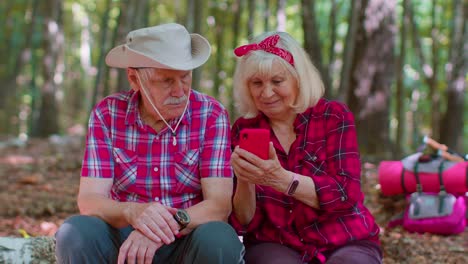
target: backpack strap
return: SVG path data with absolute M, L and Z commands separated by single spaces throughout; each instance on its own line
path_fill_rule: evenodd
M 401 186 L 404 194 L 407 194 L 408 192 L 407 188 L 406 188 L 404 179 L 405 175 L 405 168 L 403 165 L 400 179 Z M 467 186 L 468 184 L 468 166 L 467 168 Z
M 414 173 L 416 181 L 416 190 L 418 193 L 422 193 L 423 189 L 422 191 L 422 185 L 419 178 L 419 162 L 417 159 L 414 166 Z
M 439 213 L 442 213 L 444 205 L 444 199 L 447 194 L 443 180 L 444 161 L 444 159 L 442 159 L 438 169 L 438 176 L 440 185 L 439 196 Z

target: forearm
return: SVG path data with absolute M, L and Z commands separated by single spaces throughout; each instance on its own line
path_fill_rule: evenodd
M 131 206 L 139 206 L 136 203 L 122 202 L 115 201 L 107 197 L 97 194 L 90 193 L 86 194 L 80 194 L 78 197 L 78 206 L 81 214 L 99 217 L 100 218 L 112 226 L 118 228 L 124 227 L 129 225 L 128 218 L 129 220 L 128 214 L 129 216 L 131 210 L 129 210 Z
M 310 177 L 302 175 L 296 173 L 299 183 L 297 188 L 294 194 L 292 195 L 295 199 L 300 201 L 307 205 L 311 206 L 311 207 L 319 209 L 319 203 L 314 182 Z M 286 174 L 283 181 L 278 181 L 278 185 L 273 187 L 277 190 L 284 193 L 286 192 L 293 178 L 293 172 L 286 171 L 285 170 Z
M 190 223 L 188 226 L 189 229 L 193 229 L 202 224 L 212 221 L 226 221 L 231 211 L 231 203 L 229 199 L 222 200 L 207 199 L 199 203 L 186 209 L 191 219 Z
M 248 225 L 251 221 L 254 216 L 256 207 L 255 185 L 242 180 L 238 180 L 236 191 L 233 200 L 233 210 L 236 217 L 242 225 Z

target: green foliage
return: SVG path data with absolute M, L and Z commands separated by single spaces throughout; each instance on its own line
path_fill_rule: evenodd
M 59 89 L 63 130 L 75 123 L 83 123 L 87 118 L 86 104 L 90 101 L 101 48 L 108 51 L 112 46 L 114 37 L 117 43 L 123 42 L 114 36 L 114 32 L 127 26 L 125 21 L 119 23 L 119 14 L 127 12 L 127 8 L 122 8 L 124 3 L 130 3 L 134 7 L 144 1 L 120 0 L 112 0 L 107 24 L 106 43 L 100 43 L 101 21 L 106 11 L 106 1 L 82 0 L 63 0 L 63 27 L 65 47 L 63 55 L 64 72 L 63 81 Z M 1 89 L 19 91 L 16 95 L 8 94 L 9 97 L 20 95 L 19 105 L 27 108 L 38 95 L 32 87 L 41 88 L 43 82 L 41 61 L 46 54 L 43 47 L 45 20 L 40 14 L 32 15 L 32 0 L 0 1 L 0 54 L 7 54 L 0 65 L 0 80 L 5 81 L 13 74 L 17 81 L 15 87 L 6 87 Z M 232 53 L 234 26 L 239 28 L 238 44 L 245 44 L 248 38 L 247 33 L 248 12 L 245 0 L 239 25 L 234 25 L 233 0 L 204 0 L 202 26 L 202 31 L 213 46 L 212 57 L 203 68 L 202 90 L 213 95 L 213 74 L 219 74 L 221 78 L 219 99 L 226 104 L 231 104 L 232 73 L 235 65 L 235 59 Z M 432 1 L 426 0 L 413 0 L 411 1 L 423 55 L 427 63 L 431 64 L 433 56 L 437 56 L 439 62 L 436 74 L 437 86 L 437 93 L 441 98 L 441 110 L 442 114 L 448 107 L 446 103 L 447 79 L 445 67 L 449 58 L 451 41 L 453 12 L 452 1 L 436 1 L 435 27 L 433 30 Z M 407 46 L 404 73 L 405 109 L 414 111 L 418 122 L 412 137 L 417 138 L 430 129 L 431 114 L 434 110 L 428 97 L 429 89 L 423 75 L 422 63 L 415 50 L 411 29 L 408 27 Z M 315 15 L 320 40 L 323 63 L 327 68 L 330 64 L 330 55 L 334 55 L 334 61 L 336 65 L 331 73 L 336 87 L 339 80 L 346 35 L 348 30 L 348 20 L 351 1 L 336 0 L 337 5 L 336 22 L 336 40 L 334 49 L 330 48 L 332 27 L 330 21 L 332 4 L 332 0 L 316 0 L 315 5 Z M 188 13 L 189 7 L 187 0 L 148 0 L 148 25 L 172 22 L 187 23 L 187 19 L 194 16 Z M 268 6 L 264 0 L 256 0 L 255 5 L 254 36 L 264 31 L 265 14 L 268 14 L 268 25 L 270 30 L 276 30 L 278 0 L 268 0 L 269 13 L 264 9 Z M 301 0 L 286 0 L 286 30 L 299 41 L 303 43 L 303 34 L 301 12 Z M 222 51 L 216 44 L 215 25 L 222 25 L 223 42 Z M 398 0 L 395 18 L 400 29 L 402 21 L 402 0 Z M 16 73 L 14 65 L 23 52 L 29 59 Z M 116 90 L 117 81 L 115 71 L 111 71 L 109 82 L 112 91 Z M 213 73 L 217 55 L 222 57 L 222 68 Z M 435 34 L 437 49 L 433 50 L 433 32 Z M 468 126 L 464 126 L 464 138 L 468 138 Z M 27 32 L 31 32 L 30 43 L 26 43 L 28 37 Z M 7 113 L 1 104 L 0 113 Z M 81 103 L 75 102 L 77 97 L 82 99 Z M 391 120 L 395 120 L 393 107 Z M 420 100 L 415 100 L 416 90 Z M 395 56 L 399 56 L 399 50 L 395 50 Z M 465 150 L 468 145 L 468 140 L 465 140 Z M 464 123 L 468 119 L 465 111 Z

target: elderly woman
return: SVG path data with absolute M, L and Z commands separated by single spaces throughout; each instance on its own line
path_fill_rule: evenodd
M 249 263 L 382 263 L 382 255 L 379 242 L 379 228 L 370 212 L 363 204 L 363 195 L 360 185 L 360 159 L 353 115 L 343 103 L 323 99 L 324 86 L 318 73 L 307 54 L 291 36 L 283 32 L 271 32 L 258 37 L 252 43 L 235 49 L 235 54 L 240 57 L 234 77 L 235 99 L 241 116 L 232 127 L 232 145 L 234 149 L 231 160 L 237 180 L 233 201 L 233 211 L 229 220 L 240 235 L 244 235 L 246 250 L 245 261 Z M 264 128 L 270 131 L 269 158 L 265 160 L 245 150 L 238 147 L 240 131 L 245 128 Z

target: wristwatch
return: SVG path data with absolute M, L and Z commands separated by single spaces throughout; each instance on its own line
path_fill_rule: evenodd
M 186 210 L 182 209 L 179 209 L 174 216 L 174 218 L 179 225 L 180 226 L 180 230 L 184 229 L 190 222 L 190 217 Z
M 289 196 L 292 196 L 295 192 L 297 188 L 299 183 L 299 179 L 297 174 L 292 172 L 293 178 L 287 188 L 285 194 Z

